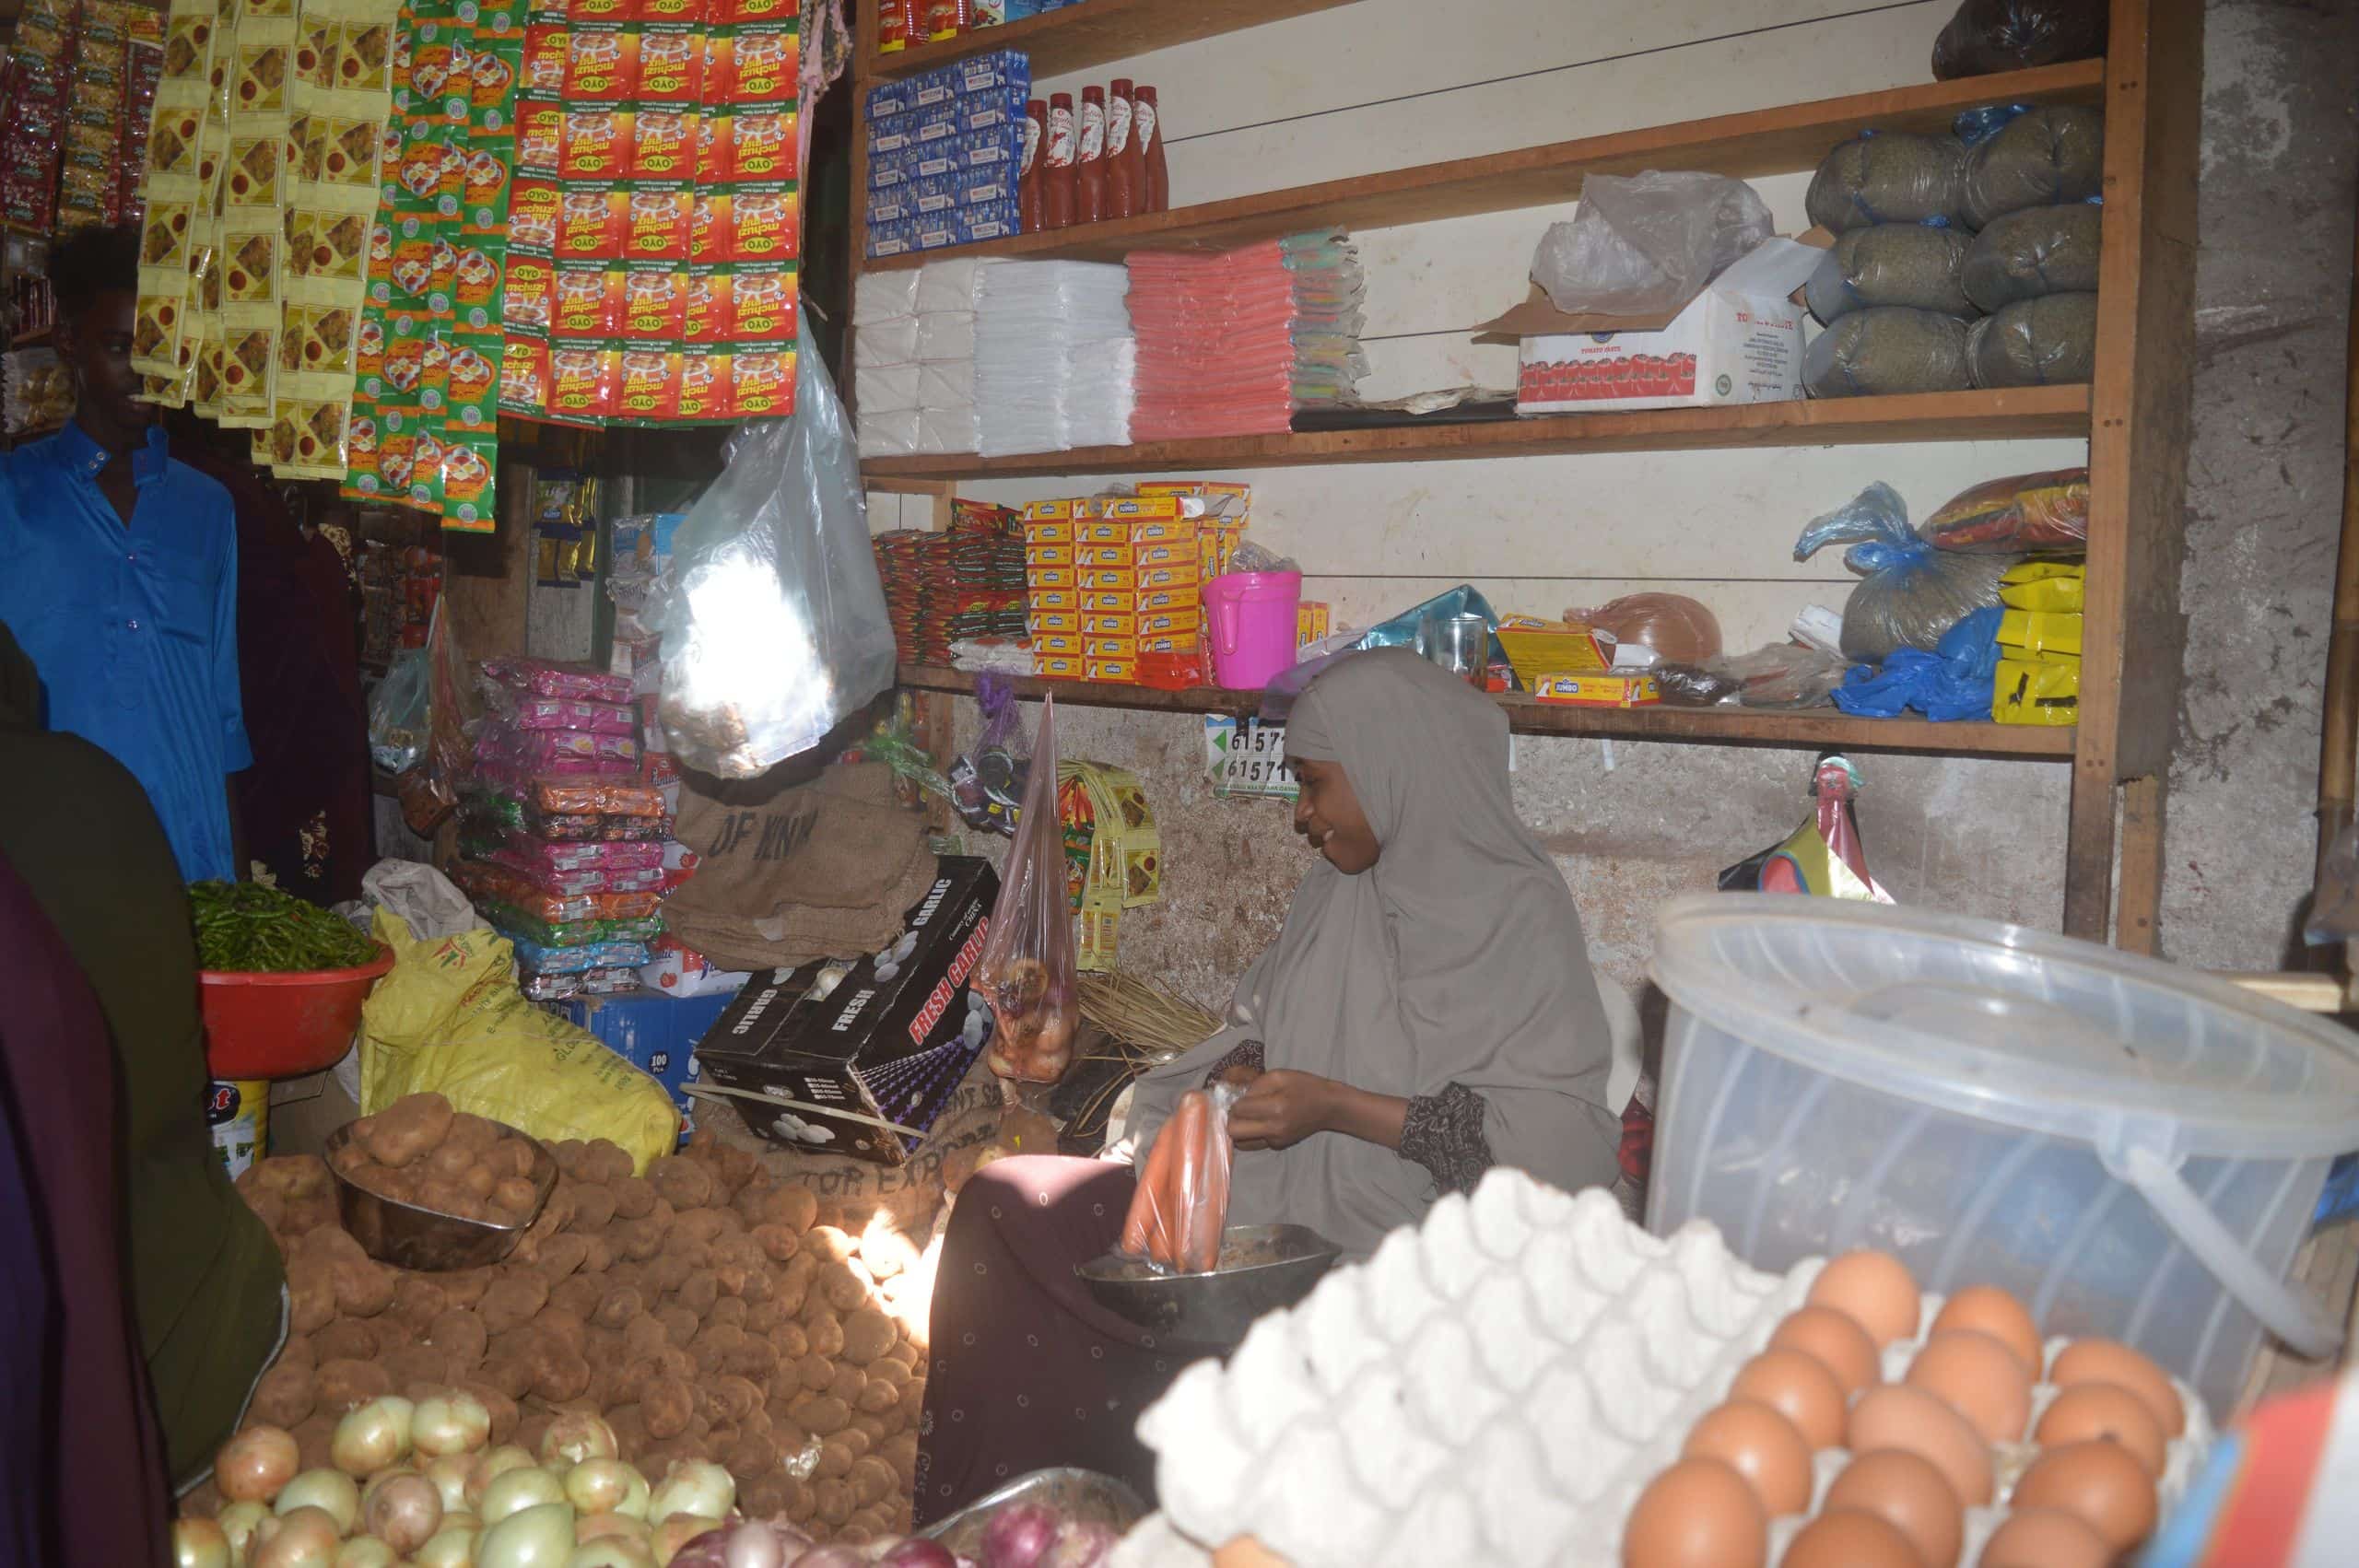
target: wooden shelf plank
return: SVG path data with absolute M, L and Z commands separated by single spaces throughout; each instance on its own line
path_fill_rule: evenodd
M 1567 141 L 1238 197 L 1078 228 L 863 261 L 867 270 L 892 270 L 947 257 L 971 255 L 1119 261 L 1131 251 L 1226 249 L 1328 226 L 1361 230 L 1574 201 L 1587 173 L 1632 174 L 1649 170 L 1698 170 L 1747 179 L 1813 170 L 1834 146 L 1865 129 L 1946 132 L 1959 111 L 1989 103 L 2097 103 L 2102 96 L 2104 61 L 2092 60 L 2019 72 L 1921 85 Z M 1072 15 L 1110 0 L 1090 0 Z
M 863 477 L 877 486 L 923 479 L 1054 476 L 1103 473 L 1168 473 L 1322 463 L 1441 461 L 1575 453 L 2088 437 L 2088 387 L 2060 386 L 1884 397 L 1801 401 L 1711 408 L 1558 415 L 1439 426 L 1208 438 L 993 458 L 959 454 L 872 459 L 862 464 Z
M 904 77 L 965 58 L 1001 49 L 1022 49 L 1030 56 L 1030 76 L 1035 82 L 1208 37 L 1234 32 L 1345 4 L 1351 0 L 1083 0 L 1082 4 L 936 42 L 921 43 L 891 53 L 866 53 L 859 65 L 860 84 Z
M 2070 760 L 2074 743 L 2071 729 L 1849 717 L 1833 707 L 1797 713 L 1655 706 L 1624 710 L 1541 703 L 1518 695 L 1499 698 L 1516 732 L 1677 742 L 1805 747 L 1831 746 L 1930 754 Z M 1170 691 L 1127 685 L 1027 678 L 1015 681 L 1018 695 L 1031 698 L 1052 692 L 1062 703 L 1170 712 L 1252 714 L 1259 707 L 1260 694 L 1207 688 Z M 927 690 L 971 694 L 977 682 L 974 673 L 938 667 L 903 664 L 898 669 L 899 685 Z

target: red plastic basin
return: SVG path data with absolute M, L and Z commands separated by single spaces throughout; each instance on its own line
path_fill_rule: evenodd
M 216 1080 L 278 1079 L 317 1071 L 334 1064 L 347 1050 L 368 993 L 394 963 L 393 950 L 381 942 L 378 957 L 368 965 L 334 970 L 276 973 L 200 971 L 201 1010 L 205 1032 L 208 1072 Z

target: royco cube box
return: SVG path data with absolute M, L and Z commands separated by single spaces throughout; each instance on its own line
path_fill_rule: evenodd
M 1802 399 L 1803 307 L 1791 298 L 1825 255 L 1825 242 L 1816 231 L 1797 240 L 1773 238 L 1730 266 L 1683 307 L 1656 316 L 1630 317 L 1559 312 L 1536 283 L 1525 303 L 1475 330 L 1481 340 L 1516 339 L 1520 345 L 1518 413 L 1535 414 L 1739 404 Z
M 816 1153 L 850 1155 L 886 1164 L 904 1164 L 990 1038 L 991 1015 L 967 984 L 982 950 L 1000 883 L 987 861 L 975 857 L 943 857 L 933 886 L 904 915 L 905 934 L 882 953 L 756 975 L 703 1037 L 695 1053 L 706 1086 L 730 1092 L 749 1129 L 773 1141 Z

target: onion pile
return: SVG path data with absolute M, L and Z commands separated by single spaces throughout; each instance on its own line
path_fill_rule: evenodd
M 811 1190 L 776 1180 L 752 1153 L 705 1141 L 634 1176 L 628 1156 L 605 1141 L 550 1145 L 561 1175 L 546 1205 L 507 1259 L 487 1269 L 430 1273 L 393 1270 L 371 1260 L 337 1222 L 334 1183 L 319 1159 L 289 1155 L 257 1162 L 238 1185 L 287 1254 L 292 1335 L 260 1382 L 243 1431 L 223 1449 L 216 1481 L 184 1502 L 183 1512 L 219 1515 L 234 1568 L 251 1568 L 252 1523 L 229 1509 L 275 1498 L 300 1474 L 323 1469 L 366 1483 L 391 1469 L 414 1470 L 423 1484 L 395 1489 L 409 1539 L 430 1489 L 444 1520 L 395 1559 L 432 1568 L 468 1563 L 476 1535 L 528 1509 L 563 1503 L 578 1519 L 630 1521 L 576 1543 L 624 1561 L 675 1517 L 727 1517 L 732 1504 L 713 1504 L 716 1477 L 748 1516 L 780 1519 L 814 1543 L 862 1546 L 906 1533 L 925 1386 L 921 1303 L 913 1326 L 898 1312 L 917 1252 L 881 1224 L 864 1237 L 820 1223 Z M 397 1101 L 370 1129 L 400 1169 L 433 1164 L 452 1141 L 393 1149 L 391 1136 L 417 1120 Z M 506 1470 L 546 1470 L 554 1488 L 528 1480 L 493 1487 Z M 346 1536 L 367 1529 L 364 1491 Z

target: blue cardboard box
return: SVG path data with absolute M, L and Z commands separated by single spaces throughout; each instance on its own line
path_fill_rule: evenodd
M 699 1077 L 693 1048 L 735 998 L 734 991 L 683 998 L 653 989 L 642 989 L 609 996 L 571 998 L 561 1004 L 562 1014 L 662 1083 L 681 1109 L 683 1142 L 693 1127 L 696 1103 L 683 1087 Z

